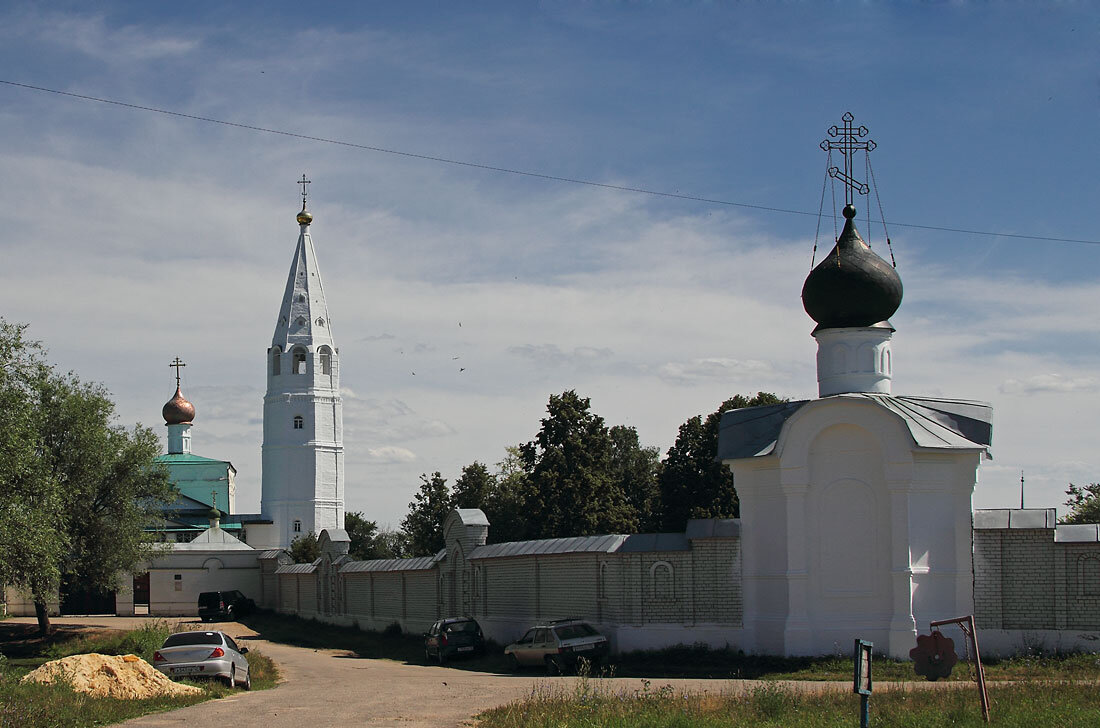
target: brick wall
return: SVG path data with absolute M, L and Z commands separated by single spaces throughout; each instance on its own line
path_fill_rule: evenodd
M 974 601 L 977 624 L 980 628 L 1003 630 L 1100 630 L 1100 529 L 1096 525 L 1076 526 L 1057 525 L 1053 509 L 1014 510 L 976 511 L 974 537 Z
M 447 557 L 441 560 L 420 559 L 392 562 L 323 561 L 315 570 L 275 573 L 270 564 L 261 565 L 266 577 L 270 572 L 279 611 L 378 629 L 396 621 L 408 632 L 420 632 L 441 617 L 467 614 L 500 626 L 501 634 L 541 620 L 577 617 L 611 628 L 618 626 L 636 628 L 657 627 L 667 636 L 669 628 L 739 628 L 742 618 L 740 541 L 736 538 L 705 536 L 690 540 L 683 536 L 652 540 L 653 545 L 673 543 L 672 550 L 645 550 L 650 544 L 618 551 L 625 537 L 607 537 L 608 545 L 587 550 L 519 554 L 515 551 L 539 551 L 537 543 L 522 544 L 501 555 L 470 557 L 486 534 L 484 526 L 449 520 Z M 699 634 L 685 635 L 683 642 L 697 641 Z

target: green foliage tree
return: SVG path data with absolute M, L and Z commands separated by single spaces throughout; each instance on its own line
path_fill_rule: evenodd
M 16 438 L 11 469 L 19 472 L 19 455 L 30 442 L 39 461 L 33 471 L 44 492 L 23 506 L 30 506 L 33 520 L 52 522 L 43 533 L 25 537 L 48 559 L 29 573 L 26 566 L 10 580 L 32 590 L 41 631 L 51 630 L 45 605 L 59 582 L 78 583 L 86 589 L 115 589 L 118 575 L 155 553 L 145 527 L 160 520 L 163 506 L 176 495 L 165 469 L 154 461 L 161 449 L 157 438 L 150 429 L 138 425 L 130 430 L 115 424 L 115 407 L 102 385 L 83 383 L 73 374 L 60 375 L 45 365 L 41 348 L 9 337 L 14 331 L 5 325 L 0 338 L 29 364 L 33 377 L 24 377 L 23 396 L 32 398 L 32 410 L 17 410 Z M 17 487 L 0 491 L 0 513 L 19 506 Z M 27 402 L 14 395 L 16 405 L 24 406 Z
M 738 394 L 723 402 L 716 411 L 704 418 L 700 415 L 694 416 L 681 425 L 675 443 L 668 449 L 659 477 L 662 509 L 662 528 L 667 531 L 683 531 L 689 518 L 733 518 L 739 515 L 738 501 L 732 475 L 727 467 L 717 461 L 718 431 L 722 413 L 732 409 L 777 404 L 788 401 L 770 393 L 760 392 L 750 398 Z
M 311 531 L 310 532 L 293 540 L 290 545 L 289 554 L 295 563 L 311 563 L 320 557 L 321 554 L 319 541 L 317 535 Z
M 542 419 L 542 425 L 536 439 L 520 447 L 520 457 L 529 485 L 526 502 L 531 537 L 542 538 L 632 532 L 637 527 L 637 517 L 627 498 L 611 477 L 611 438 L 603 419 L 590 411 L 590 401 L 570 389 L 559 396 L 552 395 L 547 406 L 548 417 Z
M 483 463 L 476 461 L 464 467 L 459 477 L 455 481 L 452 490 L 452 500 L 454 508 L 482 508 L 494 497 L 497 486 L 496 478 Z
M 392 533 L 380 529 L 375 521 L 366 520 L 362 512 L 350 512 L 345 515 L 345 529 L 350 539 L 349 556 L 354 560 L 390 559 L 401 557 L 400 545 L 393 542 Z M 395 553 L 395 545 L 399 551 Z
M 446 517 L 453 508 L 450 490 L 440 472 L 436 471 L 429 477 L 426 473 L 420 476 L 422 483 L 414 501 L 410 503 L 408 513 L 402 523 L 402 529 L 408 541 L 408 556 L 421 556 L 434 554 L 444 547 L 443 524 Z
M 636 428 L 616 424 L 609 431 L 611 447 L 610 471 L 614 486 L 623 492 L 637 519 L 637 528 L 642 532 L 651 532 L 660 528 L 661 504 L 658 475 L 660 469 L 659 450 L 655 447 L 642 447 Z
M 480 507 L 485 513 L 490 524 L 489 541 L 493 543 L 512 542 L 534 538 L 526 504 L 530 489 L 528 480 L 521 461 L 519 446 L 511 446 L 506 448 L 505 458 L 497 464 L 494 476 L 494 486 Z
M 11 324 L 0 318 L 0 460 L 0 585 L 8 584 L 41 597 L 42 609 L 37 609 L 40 627 L 44 632 L 50 629 L 43 596 L 56 589 L 61 577 L 60 566 L 65 544 L 62 503 L 58 483 L 42 455 L 41 431 L 43 416 L 37 401 L 39 390 L 50 374 L 41 345 L 24 337 L 25 326 Z
M 1078 486 L 1071 483 L 1066 492 L 1069 498 L 1064 504 L 1070 508 L 1070 513 L 1059 521 L 1065 524 L 1091 524 L 1100 523 L 1100 484 L 1094 482 L 1084 486 Z

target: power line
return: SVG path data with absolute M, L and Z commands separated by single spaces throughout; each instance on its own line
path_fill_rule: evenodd
M 612 184 L 490 165 L 398 150 L 229 121 L 76 93 L 0 79 L 0 84 L 126 108 L 258 132 L 410 158 L 527 177 L 654 196 L 787 214 L 816 217 L 818 213 L 807 211 L 674 193 L 639 187 Z M 983 231 L 932 225 L 888 221 L 890 225 L 907 228 L 972 235 L 1052 242 L 1100 245 L 1100 240 L 1078 239 Z

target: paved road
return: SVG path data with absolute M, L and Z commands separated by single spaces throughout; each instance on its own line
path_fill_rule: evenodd
M 168 713 L 145 716 L 120 725 L 141 727 L 218 725 L 239 728 L 322 728 L 330 726 L 401 726 L 405 728 L 445 728 L 470 724 L 477 713 L 528 695 L 534 690 L 573 690 L 576 678 L 548 678 L 532 674 L 502 675 L 432 666 L 409 665 L 395 661 L 358 658 L 345 651 L 301 648 L 259 640 L 253 631 L 238 623 L 221 623 L 217 626 L 250 647 L 256 647 L 278 663 L 283 679 L 275 689 L 240 693 Z M 753 681 L 681 680 L 654 679 L 650 691 L 669 684 L 674 690 L 745 693 L 762 683 Z M 66 617 L 53 620 L 58 624 L 76 624 L 123 629 L 135 628 L 148 618 L 136 617 Z M 599 679 L 600 687 L 616 693 L 640 690 L 643 682 L 637 678 Z M 851 683 L 792 682 L 795 688 L 808 691 L 851 690 Z

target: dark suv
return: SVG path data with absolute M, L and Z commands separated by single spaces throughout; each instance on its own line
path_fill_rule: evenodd
M 201 620 L 205 622 L 217 619 L 235 619 L 240 616 L 247 615 L 255 609 L 255 602 L 236 589 L 228 591 L 204 592 L 198 595 L 198 614 Z
M 477 621 L 471 618 L 447 618 L 438 621 L 432 625 L 428 632 L 424 633 L 424 645 L 426 662 L 435 659 L 442 665 L 450 658 L 461 655 L 483 655 L 485 651 L 485 644 L 482 631 Z

